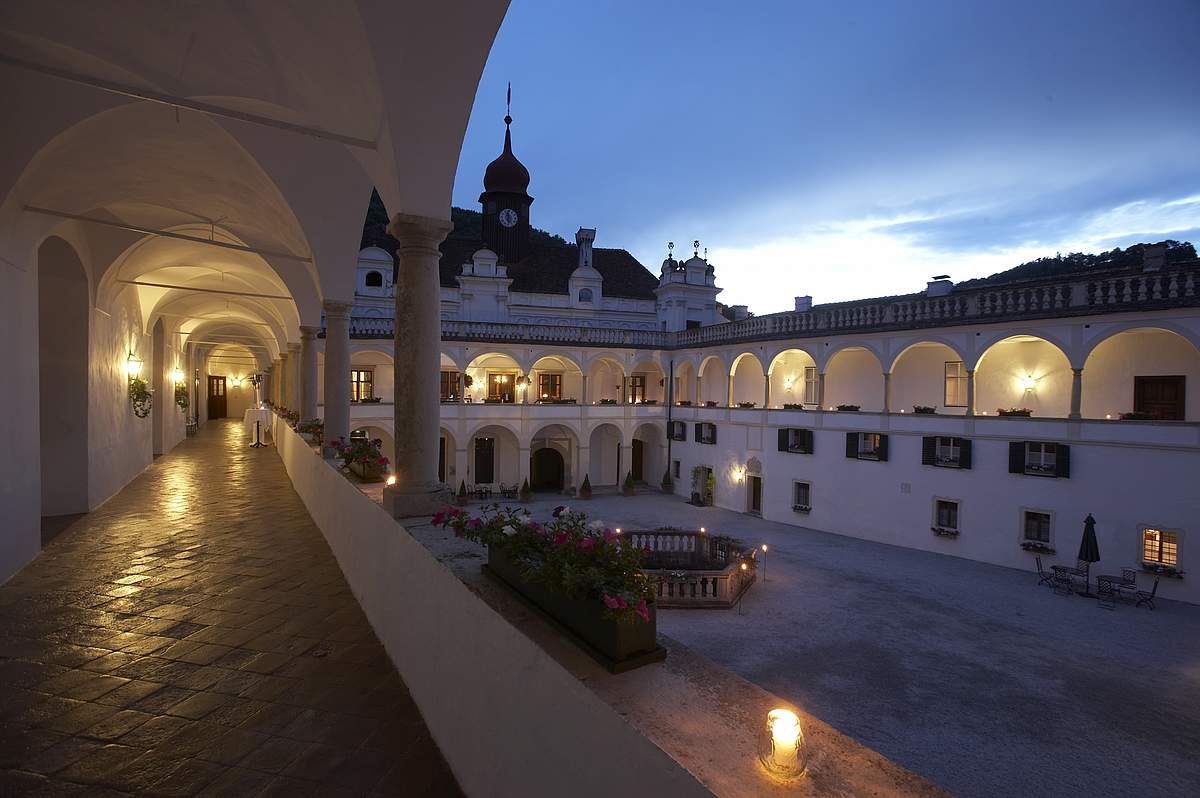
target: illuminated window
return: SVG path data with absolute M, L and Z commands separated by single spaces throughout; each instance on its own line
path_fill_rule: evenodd
M 1025 541 L 1049 544 L 1051 540 L 1052 520 L 1050 513 L 1026 509 L 1023 513 L 1023 537 Z
M 1037 474 L 1047 473 L 1052 474 L 1056 473 L 1057 443 L 1026 442 L 1026 448 L 1025 469 L 1026 473 Z
M 967 403 L 966 387 L 967 383 L 967 375 L 962 361 L 950 361 L 945 363 L 944 405 L 948 407 L 965 407 Z
M 961 439 L 953 437 L 937 437 L 936 441 L 935 456 L 936 465 L 958 466 L 960 460 L 961 446 L 960 447 Z
M 629 379 L 629 402 L 636 403 L 644 402 L 646 398 L 646 379 L 645 375 L 632 375 Z
M 538 372 L 538 395 L 539 399 L 548 401 L 557 400 L 562 398 L 562 373 L 550 373 Z
M 1153 528 L 1144 528 L 1142 533 L 1143 543 L 1143 553 L 1142 558 L 1145 563 L 1173 567 L 1177 565 L 1178 559 L 1178 537 L 1176 533 L 1168 532 Z
M 593 293 L 591 289 L 585 288 L 579 291 L 578 300 L 581 304 L 593 304 Z
M 816 367 L 805 367 L 804 372 L 804 387 L 803 404 L 818 404 L 818 379 Z
M 373 398 L 373 370 L 352 370 L 351 374 L 352 390 L 352 401 L 361 401 Z
M 870 459 L 878 459 L 880 453 L 882 436 L 877 433 L 859 433 L 858 438 L 858 454 L 859 458 Z
M 451 401 L 457 399 L 458 389 L 458 373 L 454 371 L 440 371 L 440 397 L 441 401 Z

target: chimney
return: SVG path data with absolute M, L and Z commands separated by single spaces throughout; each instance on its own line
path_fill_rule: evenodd
M 1160 271 L 1165 264 L 1166 245 L 1162 243 L 1157 244 L 1148 245 L 1143 248 L 1143 272 L 1149 272 Z
M 729 309 L 733 316 L 733 321 L 740 321 L 748 318 L 748 305 L 733 305 L 729 307 Z
M 812 296 L 799 296 L 794 298 L 795 304 L 795 312 L 807 312 L 812 310 Z
M 932 280 L 927 282 L 927 287 L 925 292 L 928 297 L 940 297 L 949 295 L 953 288 L 953 284 L 948 275 L 933 276 Z
M 579 252 L 578 267 L 593 267 L 593 260 L 592 245 L 596 236 L 596 229 L 592 228 L 581 228 L 577 232 L 575 237 Z

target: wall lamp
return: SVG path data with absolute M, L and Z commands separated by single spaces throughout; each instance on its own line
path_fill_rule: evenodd
M 131 380 L 138 378 L 140 376 L 143 365 L 143 360 L 130 351 L 125 365 L 127 377 Z
M 1031 374 L 1028 374 L 1020 379 L 1020 385 L 1025 392 L 1029 392 L 1035 390 L 1037 385 L 1038 379 Z

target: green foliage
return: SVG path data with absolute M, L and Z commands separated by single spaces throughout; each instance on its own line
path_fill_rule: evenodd
M 586 473 L 580 489 L 582 494 L 591 495 L 592 491 L 592 487 L 590 481 L 589 475 Z
M 664 489 L 668 489 L 673 487 L 673 480 L 669 466 L 665 471 L 662 479 L 661 484 Z
M 627 471 L 627 474 L 623 482 L 622 491 L 625 495 L 633 495 L 635 488 L 635 484 L 630 471 Z
M 522 501 L 528 501 L 532 499 L 533 494 L 527 477 L 525 478 L 520 489 L 520 497 Z
M 1145 247 L 1153 245 L 1140 242 L 1124 249 L 1118 248 L 1097 254 L 1083 253 L 1056 254 L 1052 257 L 1042 257 L 988 277 L 961 282 L 957 287 L 975 287 L 1018 280 L 1035 279 L 1095 270 L 1134 268 L 1142 266 Z M 1169 265 L 1177 262 L 1196 258 L 1196 252 L 1192 243 L 1167 240 L 1161 243 L 1166 245 L 1165 262 Z
M 189 393 L 186 384 L 182 383 L 176 385 L 174 389 L 174 398 L 175 404 L 185 413 L 189 405 Z
M 145 381 L 139 377 L 130 377 L 129 382 L 129 396 L 134 414 L 139 418 L 145 418 L 150 414 L 152 407 L 152 392 Z

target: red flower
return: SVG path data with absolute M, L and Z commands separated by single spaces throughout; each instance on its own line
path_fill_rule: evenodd
M 578 545 L 581 550 L 585 552 L 591 552 L 595 547 L 597 539 L 591 536 L 580 539 Z
M 641 598 L 635 612 L 641 617 L 643 621 L 648 623 L 650 619 L 649 616 L 647 604 L 644 598 Z
M 552 540 L 554 545 L 561 545 L 565 544 L 568 540 L 568 536 L 566 532 L 562 532 L 555 534 Z
M 480 518 L 470 519 L 467 523 L 467 528 L 472 530 L 476 530 L 482 526 L 482 522 Z
M 621 596 L 614 597 L 607 594 L 603 594 L 603 602 L 611 609 L 624 609 L 628 606 L 625 600 Z
M 447 514 L 445 510 L 436 512 L 432 519 L 432 524 L 435 525 L 440 526 L 444 525 L 447 519 Z
M 605 542 L 610 544 L 617 540 L 618 536 L 609 528 L 605 528 L 603 531 L 603 538 Z

